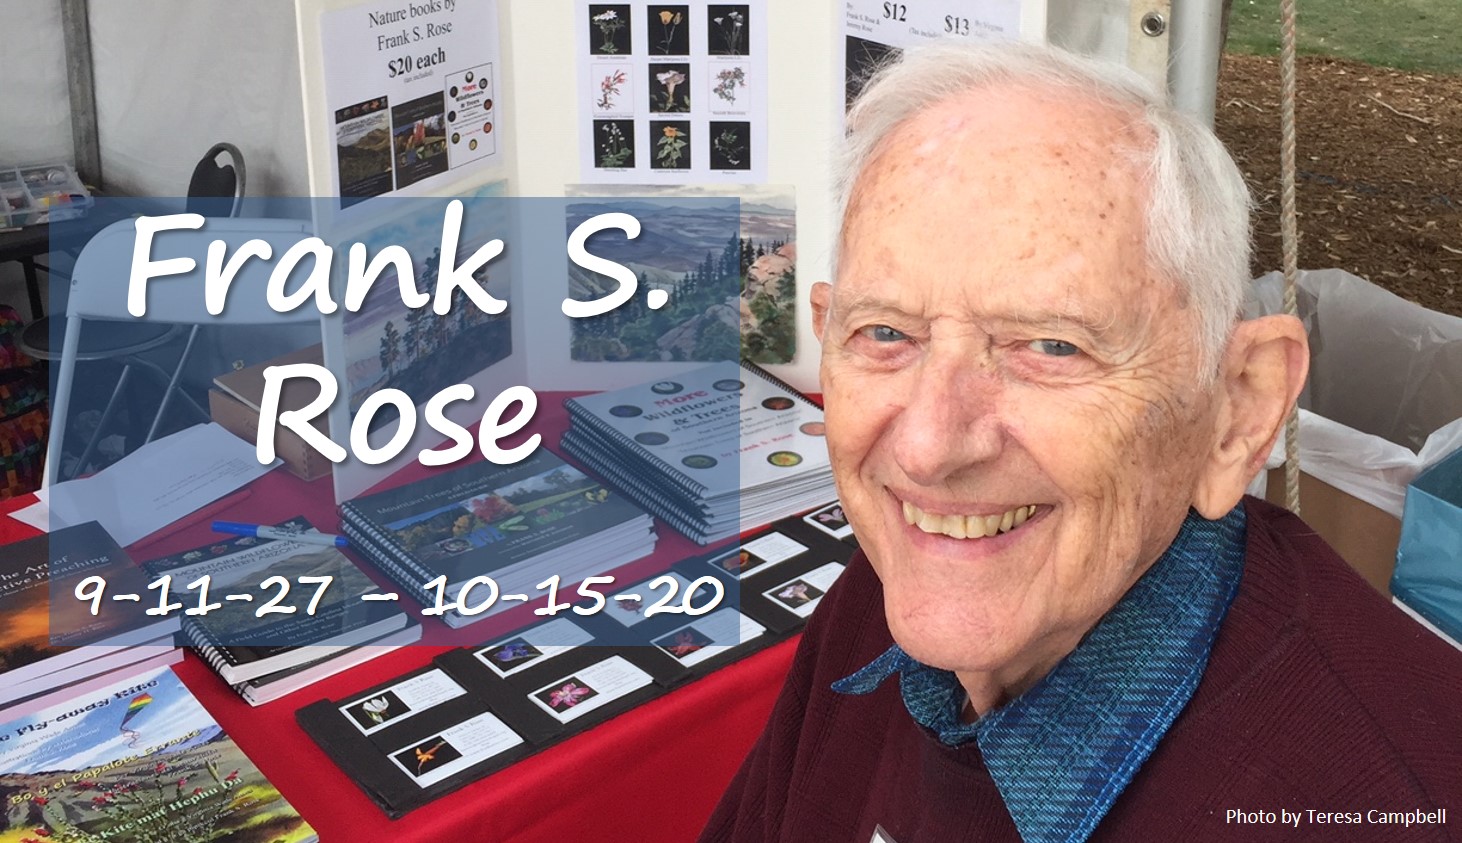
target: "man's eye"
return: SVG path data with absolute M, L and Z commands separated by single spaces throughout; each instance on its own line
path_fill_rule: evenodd
M 863 333 L 878 342 L 884 343 L 891 342 L 898 342 L 907 339 L 907 336 L 901 332 L 886 325 L 876 325 L 865 329 L 864 328 Z
M 1029 349 L 1053 356 L 1071 356 L 1079 353 L 1080 349 L 1071 343 L 1059 340 L 1049 339 L 1039 339 L 1029 342 Z

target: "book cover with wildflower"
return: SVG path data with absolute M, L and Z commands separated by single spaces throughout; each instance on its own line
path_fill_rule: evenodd
M 308 843 L 317 839 L 312 829 L 228 736 L 169 668 L 130 678 L 0 726 L 0 793 L 5 809 L 0 838 L 7 843 L 161 843 Z

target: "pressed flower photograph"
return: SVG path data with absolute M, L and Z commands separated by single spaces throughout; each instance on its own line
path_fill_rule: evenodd
M 746 67 L 739 62 L 731 63 L 722 60 L 710 62 L 707 69 L 710 94 L 709 104 L 711 112 L 722 113 L 730 112 L 745 113 L 750 109 L 750 96 L 747 86 Z
M 345 712 L 362 728 L 368 729 L 384 723 L 409 711 L 408 707 L 393 692 L 388 690 L 378 695 L 361 701 L 348 707 Z
M 739 56 L 748 55 L 748 27 L 749 5 L 730 5 L 712 4 L 707 7 L 707 16 L 709 23 L 707 30 L 707 55 L 720 55 Z
M 650 110 L 655 113 L 687 113 L 691 112 L 690 97 L 690 65 L 686 63 L 674 63 L 672 64 L 650 64 L 649 69 L 649 94 Z
M 405 769 L 415 777 L 420 778 L 448 763 L 462 758 L 462 753 L 439 734 L 396 753 L 392 756 Z
M 646 27 L 647 41 L 650 45 L 650 54 L 661 56 L 687 56 L 690 51 L 689 24 L 689 5 L 650 5 L 648 9 Z
M 486 649 L 482 653 L 495 664 L 504 669 L 514 667 L 541 657 L 542 652 L 522 638 L 514 638 L 501 644 Z
M 652 121 L 650 125 L 654 148 L 654 156 L 651 162 L 651 169 L 689 169 L 692 165 L 690 138 L 690 121 Z
M 751 167 L 749 138 L 752 125 L 748 122 L 725 122 L 711 121 L 708 126 L 710 139 L 709 167 L 716 170 L 749 170 Z
M 554 712 L 561 712 L 574 707 L 592 697 L 597 696 L 598 692 L 576 677 L 569 677 L 561 685 L 556 684 L 539 692 L 534 696 Z
M 593 66 L 593 75 L 597 80 L 594 92 L 594 112 L 600 114 L 632 114 L 634 109 L 633 96 L 630 86 L 633 75 L 633 66 L 627 63 L 602 63 L 596 62 Z
M 610 169 L 631 168 L 635 167 L 635 151 L 634 122 L 631 118 L 618 120 L 593 120 L 594 154 L 594 166 L 599 169 Z
M 589 4 L 590 46 L 591 55 L 629 55 L 632 51 L 632 40 L 630 22 L 630 4 Z
M 682 660 L 713 644 L 713 639 L 692 626 L 668 634 L 652 641 L 653 644 L 678 660 Z
M 799 579 L 791 582 L 770 595 L 775 600 L 792 609 L 803 606 L 822 596 L 824 592 L 815 586 L 803 580 Z

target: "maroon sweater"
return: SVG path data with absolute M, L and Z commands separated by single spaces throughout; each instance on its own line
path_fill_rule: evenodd
M 1250 498 L 1244 578 L 1213 648 L 1208 668 L 1192 700 L 1092 835 L 1091 841 L 1462 841 L 1462 655 L 1394 608 L 1346 565 L 1308 526 L 1290 513 Z M 869 841 L 877 824 L 897 843 L 1021 840 L 975 745 L 946 747 L 915 723 L 902 704 L 896 680 L 863 697 L 839 694 L 828 686 L 863 667 L 891 646 L 877 577 L 860 553 L 813 615 L 766 729 L 710 820 L 701 841 Z M 1368 811 L 1431 811 L 1446 808 L 1446 824 L 1378 824 Z M 1301 815 L 1298 825 L 1282 825 L 1281 809 Z M 1274 823 L 1252 813 L 1274 811 Z M 1244 823 L 1229 810 L 1250 812 Z

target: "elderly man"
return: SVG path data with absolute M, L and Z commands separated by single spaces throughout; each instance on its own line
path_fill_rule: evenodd
M 1297 518 L 1244 496 L 1303 384 L 1309 359 L 1302 325 L 1288 316 L 1239 321 L 1248 264 L 1248 197 L 1240 174 L 1212 134 L 1164 105 L 1127 72 L 1041 48 L 1007 46 L 914 51 L 874 79 L 850 114 L 836 283 L 812 292 L 830 447 L 841 499 L 863 549 L 812 617 L 770 723 L 708 825 L 703 841 L 915 841 L 1462 840 L 1462 657 L 1386 604 Z

